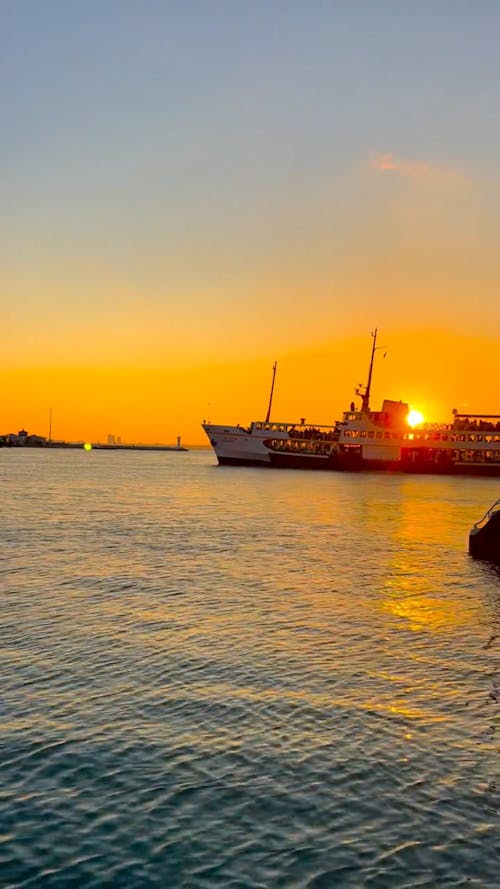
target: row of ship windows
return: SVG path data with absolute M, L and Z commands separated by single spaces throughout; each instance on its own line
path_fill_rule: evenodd
M 500 442 L 500 435 L 492 434 L 474 434 L 430 432 L 408 432 L 402 433 L 392 432 L 385 432 L 370 430 L 344 430 L 344 437 L 351 438 L 387 439 L 411 441 L 433 441 L 470 442 Z
M 265 442 L 273 450 L 277 450 L 285 452 L 322 455 L 329 455 L 332 451 L 332 445 L 325 441 L 286 439 L 272 439 Z
M 488 450 L 484 451 L 470 450 L 458 450 L 454 452 L 456 460 L 459 462 L 477 462 L 496 463 L 500 463 L 498 451 L 494 451 Z
M 498 451 L 490 450 L 455 449 L 413 449 L 409 448 L 402 451 L 402 459 L 416 461 L 423 460 L 429 463 L 436 463 L 452 461 L 462 463 L 500 464 L 500 455 Z M 323 441 L 301 441 L 290 439 L 270 439 L 265 442 L 271 450 L 292 454 L 323 456 L 327 457 L 337 450 L 335 446 Z M 345 452 L 354 451 L 359 451 L 359 444 L 345 445 Z M 340 454 L 344 453 L 341 448 Z
M 446 462 L 450 460 L 461 463 L 482 463 L 500 465 L 500 452 L 496 450 L 449 449 L 427 448 L 403 448 L 401 452 L 402 459 L 417 462 L 424 460 L 425 462 L 436 463 Z M 351 450 L 355 452 L 360 450 L 359 445 L 351 444 L 345 446 L 347 451 Z

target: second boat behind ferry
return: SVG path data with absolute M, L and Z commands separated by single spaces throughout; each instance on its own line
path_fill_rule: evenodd
M 486 560 L 500 566 L 500 499 L 498 499 L 487 512 L 481 520 L 475 524 L 471 530 L 469 537 L 469 553 L 473 558 Z
M 342 420 L 330 425 L 270 421 L 276 369 L 274 364 L 270 399 L 266 419 L 252 422 L 249 427 L 221 425 L 204 422 L 203 427 L 220 464 L 331 470 L 375 470 L 449 474 L 466 474 L 500 476 L 500 414 L 454 414 L 451 424 L 422 424 L 412 428 L 409 423 L 409 405 L 403 401 L 384 400 L 380 411 L 370 410 L 370 394 L 377 336 L 374 330 L 367 385 L 355 390 L 362 402 L 359 409 L 352 403 Z

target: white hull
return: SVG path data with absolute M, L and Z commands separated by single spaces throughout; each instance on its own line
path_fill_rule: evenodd
M 252 463 L 266 465 L 270 465 L 270 451 L 264 444 L 265 439 L 269 437 L 269 431 L 262 430 L 262 435 L 255 430 L 250 431 L 238 426 L 228 426 L 205 423 L 203 428 L 220 463 Z

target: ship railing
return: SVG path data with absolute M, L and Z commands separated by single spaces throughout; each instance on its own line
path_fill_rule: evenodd
M 336 429 L 336 424 L 312 424 L 272 421 L 253 421 L 251 425 L 252 428 L 261 431 L 286 431 L 290 433 L 313 430 L 329 430 Z
M 488 510 L 485 514 L 479 521 L 474 524 L 474 528 L 480 528 L 484 526 L 496 512 L 500 511 L 500 497 Z
M 450 424 L 436 423 L 432 423 L 427 423 L 417 424 L 414 428 L 416 430 L 448 431 L 452 429 L 452 425 Z

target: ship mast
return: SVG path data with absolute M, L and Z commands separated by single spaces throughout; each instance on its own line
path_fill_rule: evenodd
M 269 422 L 270 418 L 274 388 L 275 380 L 277 365 L 277 361 L 275 361 L 273 365 L 273 371 L 271 388 L 268 408 L 265 420 L 266 424 Z
M 362 402 L 361 407 L 361 411 L 367 414 L 370 410 L 369 400 L 370 398 L 371 385 L 373 369 L 375 353 L 378 348 L 385 348 L 376 346 L 377 335 L 378 329 L 376 328 L 371 334 L 373 341 L 370 360 L 368 378 L 367 384 L 364 388 L 364 393 L 361 389 L 361 386 L 355 390 L 357 395 L 361 397 Z
M 368 380 L 362 400 L 362 411 L 366 413 L 370 410 L 369 406 L 369 402 L 373 369 L 374 359 L 376 348 L 377 328 L 371 333 L 373 340 L 371 356 L 369 369 Z

